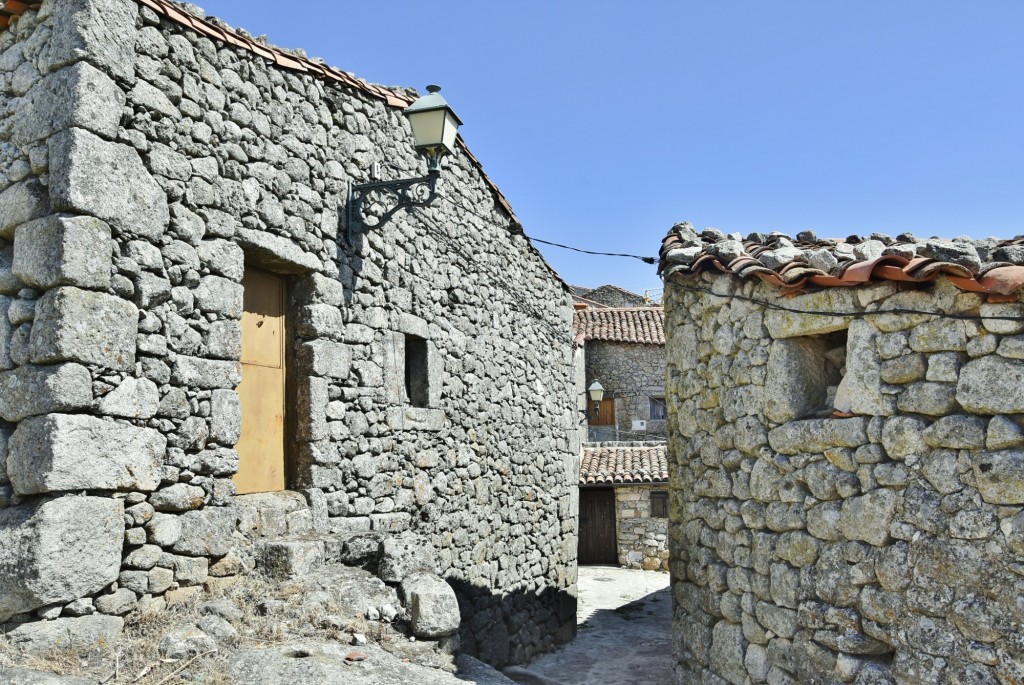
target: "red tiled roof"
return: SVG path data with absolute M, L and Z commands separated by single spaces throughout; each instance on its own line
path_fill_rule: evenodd
M 875 233 L 868 237 L 851 236 L 843 240 L 820 240 L 811 231 L 800 233 L 795 240 L 781 234 L 751 234 L 742 240 L 738 234 L 726 235 L 715 229 L 708 229 L 698 234 L 689 223 L 675 225 L 663 241 L 659 271 L 666 280 L 674 274 L 691 275 L 709 271 L 759 279 L 789 290 L 797 290 L 808 286 L 831 287 L 856 286 L 876 281 L 929 282 L 942 274 L 962 290 L 990 294 L 990 299 L 1004 299 L 1024 286 L 1024 235 L 1009 240 L 987 239 L 918 239 L 908 233 L 893 237 Z
M 666 445 L 597 444 L 583 447 L 579 481 L 580 485 L 616 484 L 667 483 L 668 477 Z
M 640 308 L 598 308 L 578 310 L 574 312 L 574 331 L 577 344 L 591 340 L 659 345 L 665 345 L 664 322 L 664 309 L 660 307 L 644 307 Z
M 0 28 L 5 28 L 10 24 L 11 17 L 21 15 L 30 6 L 38 5 L 40 3 L 36 0 L 7 0 L 0 9 Z

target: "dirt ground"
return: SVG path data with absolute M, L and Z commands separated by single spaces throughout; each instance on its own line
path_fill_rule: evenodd
M 578 636 L 570 643 L 522 668 L 507 669 L 506 675 L 525 685 L 666 685 L 672 682 L 671 633 L 671 599 L 668 574 L 603 566 L 581 566 L 579 572 Z

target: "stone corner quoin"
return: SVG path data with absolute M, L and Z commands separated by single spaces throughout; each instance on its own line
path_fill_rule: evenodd
M 161 602 L 172 586 L 182 589 L 253 568 L 254 540 L 271 528 L 279 534 L 414 536 L 429 549 L 437 575 L 410 586 L 417 630 L 437 640 L 459 630 L 463 649 L 498 665 L 525 661 L 575 632 L 576 519 L 573 472 L 577 451 L 570 298 L 564 285 L 523 238 L 511 230 L 514 218 L 473 157 L 460 151 L 445 160 L 444 201 L 373 226 L 386 197 L 365 202 L 367 225 L 346 226 L 348 188 L 370 179 L 376 163 L 394 166 L 399 177 L 423 174 L 401 106 L 373 86 L 279 66 L 260 50 L 238 47 L 135 0 L 53 0 L 23 11 L 0 34 L 0 73 L 4 150 L 0 164 L 0 622 L 59 622 L 84 636 L 112 631 L 139 602 Z M 252 297 L 250 274 L 281 278 L 283 364 L 287 364 L 287 489 L 293 492 L 239 496 L 234 478 L 246 457 L 246 407 L 239 389 L 247 374 L 246 317 L 263 312 Z M 407 363 L 423 375 L 413 393 L 405 382 Z M 473 608 L 473 622 L 453 622 L 460 606 Z
M 669 277 L 665 295 L 671 489 L 670 561 L 677 607 L 674 622 L 678 682 L 779 683 L 830 682 L 867 683 L 1016 682 L 1024 672 L 1019 600 L 1024 584 L 1024 323 L 985 316 L 1024 317 L 1020 302 L 989 304 L 982 295 L 960 291 L 942 276 L 924 288 L 902 291 L 890 285 L 824 289 L 792 298 L 773 285 L 726 274 Z M 813 315 L 770 309 L 771 305 L 826 313 Z M 860 317 L 828 316 L 828 311 L 863 313 Z M 935 313 L 899 314 L 898 308 Z

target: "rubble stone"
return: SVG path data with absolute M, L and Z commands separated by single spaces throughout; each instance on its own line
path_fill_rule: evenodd
M 1017 510 L 1024 505 L 1024 436 L 1018 403 L 1024 372 L 1015 327 L 986 329 L 985 324 L 943 316 L 1005 309 L 961 292 L 941 275 L 931 286 L 911 291 L 866 286 L 787 297 L 777 287 L 749 278 L 708 273 L 693 287 L 678 287 L 671 277 L 666 285 L 667 404 L 676 408 L 669 426 L 671 489 L 668 537 L 674 592 L 678 669 L 687 683 L 902 682 L 995 682 L 1000 645 L 1013 631 L 1004 618 L 1018 611 L 1017 582 L 1024 569 L 1004 564 L 1024 547 L 1024 524 Z M 804 340 L 797 315 L 771 308 L 799 309 L 804 298 L 824 305 L 807 326 L 840 323 L 826 312 L 870 310 L 866 319 L 850 319 L 845 351 L 828 351 L 846 366 L 831 407 L 778 411 L 807 401 L 813 372 L 804 381 L 788 370 L 814 364 L 819 345 L 835 345 L 835 330 L 812 333 L 826 337 Z M 878 252 L 859 239 L 827 248 L 837 261 Z M 926 250 L 961 266 L 971 263 L 974 251 L 932 243 Z M 890 254 L 920 255 L 919 246 L 903 237 L 883 249 Z M 734 321 L 762 315 L 768 327 L 735 327 Z M 813 392 L 837 386 L 821 374 Z M 830 409 L 839 411 L 831 419 L 812 416 Z M 793 357 L 782 365 L 780 349 Z
M 429 573 L 417 572 L 403 579 L 401 587 L 402 593 L 410 607 L 411 617 L 411 628 L 414 635 L 421 638 L 434 639 L 454 634 L 458 629 L 461 621 L 458 601 L 454 591 L 443 579 Z

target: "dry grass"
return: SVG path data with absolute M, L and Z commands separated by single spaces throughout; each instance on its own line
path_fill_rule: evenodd
M 370 642 L 386 645 L 394 641 L 398 634 L 394 626 L 384 622 L 366 620 L 359 616 L 340 619 L 340 608 L 331 601 L 305 597 L 307 591 L 301 582 L 270 582 L 258 577 L 243 577 L 236 583 L 215 593 L 200 593 L 183 602 L 168 606 L 160 611 L 136 612 L 126 617 L 125 631 L 116 643 L 88 649 L 69 649 L 33 654 L 20 651 L 0 640 L 0 674 L 4 667 L 21 667 L 63 675 L 86 676 L 104 685 L 228 685 L 233 682 L 228 670 L 228 660 L 232 647 L 222 645 L 219 651 L 186 659 L 166 659 L 160 657 L 158 648 L 161 640 L 173 630 L 193 626 L 202 618 L 201 605 L 214 599 L 226 599 L 242 611 L 242 619 L 234 624 L 239 633 L 237 646 L 265 647 L 291 640 L 306 638 L 350 644 L 353 633 L 363 633 Z M 281 611 L 274 610 L 275 602 L 282 602 Z M 270 605 L 270 614 L 260 608 Z
M 17 667 L 49 672 L 59 675 L 84 676 L 97 680 L 104 685 L 227 685 L 232 682 L 228 674 L 225 655 L 216 652 L 191 659 L 165 659 L 160 657 L 158 647 L 163 637 L 173 630 L 195 624 L 200 619 L 199 604 L 212 598 L 209 594 L 199 594 L 190 600 L 167 607 L 160 611 L 136 612 L 126 617 L 124 633 L 115 644 L 105 644 L 89 649 L 62 649 L 33 654 L 22 651 L 0 641 L 0 667 Z

